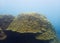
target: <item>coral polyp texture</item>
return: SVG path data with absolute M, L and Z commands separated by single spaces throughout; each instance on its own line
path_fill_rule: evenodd
M 56 37 L 54 28 L 50 22 L 51 21 L 47 20 L 48 19 L 44 16 L 38 13 L 21 13 L 23 14 L 19 14 L 13 21 L 9 26 L 7 29 L 8 30 L 17 31 L 15 32 L 24 33 L 36 33 L 36 34 L 35 38 L 41 40 L 51 40 L 52 39 L 53 41 L 53 38 L 55 42 L 56 40 L 55 39 Z

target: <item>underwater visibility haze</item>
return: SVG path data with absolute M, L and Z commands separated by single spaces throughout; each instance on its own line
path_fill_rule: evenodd
M 51 22 L 54 27 L 58 38 L 60 39 L 60 0 L 0 0 L 0 15 L 11 15 L 16 16 L 20 14 L 21 13 L 27 13 L 34 12 L 39 13 L 47 17 L 47 19 Z M 9 23 L 10 23 L 10 22 L 9 21 Z

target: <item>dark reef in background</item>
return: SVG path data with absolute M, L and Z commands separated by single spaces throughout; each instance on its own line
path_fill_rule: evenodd
M 10 15 L 0 15 L 0 28 L 5 29 L 6 29 L 13 20 L 14 18 L 14 16 Z

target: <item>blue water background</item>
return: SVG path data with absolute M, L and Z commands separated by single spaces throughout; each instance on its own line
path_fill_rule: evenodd
M 35 12 L 40 13 L 46 16 L 49 21 L 50 19 L 50 21 L 53 25 L 55 28 L 58 38 L 60 38 L 60 0 L 0 0 L 0 12 L 1 16 L 3 14 L 10 14 L 16 16 L 20 13 L 27 12 Z

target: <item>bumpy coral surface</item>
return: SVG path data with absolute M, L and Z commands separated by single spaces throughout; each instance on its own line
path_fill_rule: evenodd
M 50 22 L 48 21 L 46 17 L 40 14 L 36 13 L 23 13 L 19 15 L 18 15 L 10 25 L 7 30 L 10 30 L 22 33 L 36 33 L 36 37 L 35 35 L 36 39 L 42 40 L 46 40 L 55 39 L 56 37 L 54 28 Z

